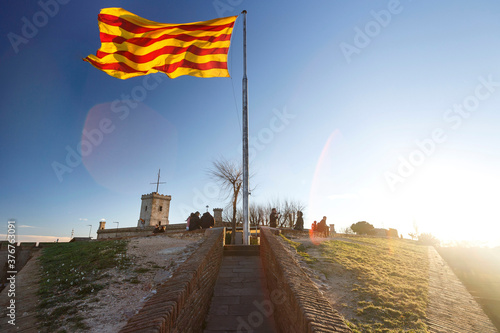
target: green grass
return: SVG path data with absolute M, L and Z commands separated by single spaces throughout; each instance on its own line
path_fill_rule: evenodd
M 44 249 L 40 258 L 41 270 L 40 286 L 38 293 L 41 301 L 38 308 L 39 312 L 39 320 L 43 331 L 52 332 L 59 331 L 64 326 L 70 327 L 72 331 L 87 329 L 82 317 L 77 314 L 82 307 L 81 301 L 85 299 L 92 299 L 105 285 L 104 281 L 109 275 L 104 272 L 112 268 L 126 269 L 130 264 L 130 260 L 126 257 L 127 241 L 113 241 L 64 243 Z
M 428 266 L 427 247 L 406 240 L 365 237 L 356 237 L 354 242 L 335 241 L 335 240 L 323 242 L 320 246 L 321 251 L 327 262 L 337 263 L 357 277 L 357 282 L 350 287 L 356 301 L 354 308 L 354 316 L 348 319 L 350 328 L 355 332 L 427 332 L 425 321 L 428 301 L 427 297 L 428 283 Z
M 144 267 L 140 267 L 133 270 L 135 271 L 133 272 L 141 274 L 144 273 L 149 272 L 151 269 Z
M 280 236 L 284 241 L 292 246 L 303 259 L 306 263 L 310 264 L 314 264 L 318 260 L 315 258 L 310 256 L 307 252 L 307 247 L 302 244 L 301 243 L 292 241 L 282 234 L 280 234 Z

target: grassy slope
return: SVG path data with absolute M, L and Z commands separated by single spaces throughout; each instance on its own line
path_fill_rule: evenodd
M 105 287 L 106 270 L 112 268 L 125 268 L 129 266 L 129 261 L 126 256 L 127 241 L 100 241 L 98 242 L 86 242 L 64 243 L 44 249 L 40 260 L 42 272 L 41 276 L 39 294 L 41 302 L 39 306 L 39 321 L 43 331 L 52 332 L 64 332 L 63 326 L 70 327 L 72 331 L 85 330 L 84 318 L 78 315 L 84 300 L 90 300 L 97 301 L 94 295 L 101 289 Z
M 334 240 L 324 242 L 320 245 L 323 256 L 329 261 L 338 263 L 356 276 L 358 281 L 350 287 L 356 300 L 355 314 L 354 318 L 346 318 L 354 332 L 427 332 L 425 321 L 427 304 L 428 276 L 428 265 L 427 246 L 421 246 L 414 242 L 396 239 L 389 239 L 365 237 L 355 237 L 352 242 Z M 325 263 L 321 263 L 323 272 Z

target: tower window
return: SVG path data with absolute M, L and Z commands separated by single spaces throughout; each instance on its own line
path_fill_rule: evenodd
M 162 211 L 162 206 L 159 206 L 159 211 Z
M 147 211 L 147 204 L 145 207 L 145 211 Z

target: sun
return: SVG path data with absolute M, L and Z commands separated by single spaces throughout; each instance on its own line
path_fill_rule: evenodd
M 498 215 L 494 208 L 499 185 L 497 180 L 493 180 L 484 173 L 480 172 L 476 169 L 466 166 L 443 164 L 445 165 L 435 165 L 422 171 L 418 178 L 411 182 L 398 201 L 400 205 L 413 214 L 415 219 L 420 227 L 420 232 L 430 232 L 444 241 L 482 241 L 490 243 L 499 240 L 500 225 Z

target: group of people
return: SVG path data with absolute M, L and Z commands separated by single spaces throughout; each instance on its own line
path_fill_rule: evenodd
M 156 223 L 155 229 L 153 231 L 154 234 L 160 233 L 164 233 L 166 230 L 166 226 L 161 226 L 157 224 Z
M 192 213 L 190 215 L 186 221 L 187 223 L 186 230 L 193 231 L 193 230 L 206 229 L 213 227 L 215 225 L 215 221 L 214 218 L 208 211 L 203 214 L 200 219 L 200 212 L 196 211 L 198 212 Z
M 311 227 L 311 230 L 313 233 L 317 233 L 325 237 L 328 237 L 329 235 L 329 229 L 326 223 L 326 221 L 327 217 L 325 215 L 322 220 L 318 223 L 316 222 L 318 221 L 314 221 Z
M 279 214 L 276 210 L 276 208 L 272 208 L 269 221 L 270 221 L 269 226 L 275 229 L 278 225 L 278 220 Z M 301 211 L 297 211 L 297 219 L 295 224 L 294 229 L 302 231 L 304 228 L 303 214 Z

